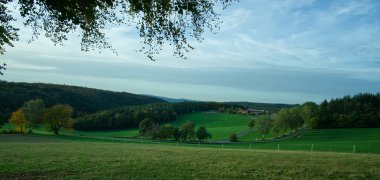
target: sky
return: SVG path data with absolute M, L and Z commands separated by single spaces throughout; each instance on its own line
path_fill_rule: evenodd
M 39 82 L 82 86 L 101 89 L 169 97 L 208 101 L 242 101 L 276 103 L 302 103 L 308 101 L 319 103 L 324 100 L 367 92 L 372 93 L 380 93 L 380 1 L 373 0 L 242 0 L 233 4 L 226 10 L 220 11 L 223 22 L 216 34 L 208 32 L 204 33 L 202 42 L 191 41 L 195 49 L 186 54 L 187 59 L 178 59 L 172 55 L 173 47 L 166 47 L 156 57 L 157 61 L 151 61 L 144 54 L 137 52 L 142 46 L 136 30 L 127 26 L 111 27 L 106 33 L 118 55 L 108 50 L 85 52 L 80 52 L 80 41 L 75 34 L 61 46 L 56 46 L 42 35 L 38 40 L 28 43 L 31 38 L 31 30 L 27 28 L 20 28 L 20 41 L 14 43 L 15 47 L 7 47 L 7 53 L 0 57 L 0 61 L 7 63 L 7 69 L 0 79 L 17 82 Z

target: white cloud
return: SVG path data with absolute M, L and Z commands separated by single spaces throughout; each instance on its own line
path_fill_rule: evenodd
M 35 65 L 21 62 L 13 60 L 7 59 L 6 58 L 6 62 L 8 63 L 7 69 L 9 70 L 7 71 L 18 70 L 30 70 L 47 71 L 54 71 L 59 69 L 56 67 L 51 66 Z
M 243 25 L 244 27 L 244 23 L 246 23 L 249 18 L 253 18 L 250 10 L 240 8 L 233 11 L 229 14 L 222 17 L 222 20 L 223 22 L 221 26 L 221 30 L 223 31 L 227 31 L 232 30 Z

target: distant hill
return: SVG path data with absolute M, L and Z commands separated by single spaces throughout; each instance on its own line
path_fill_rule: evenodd
M 198 102 L 200 101 L 193 100 L 182 98 L 174 98 L 164 97 L 160 96 L 148 95 L 149 96 L 155 97 L 163 100 L 169 102 L 173 103 L 188 102 Z
M 298 105 L 290 104 L 272 103 L 266 103 L 248 102 L 225 102 L 229 104 L 240 105 L 247 108 L 252 109 L 264 110 L 267 111 L 272 112 L 276 112 L 283 108 L 288 108 L 293 107 Z
M 24 102 L 36 98 L 41 98 L 45 103 L 47 107 L 59 103 L 68 104 L 74 108 L 75 112 L 74 116 L 77 117 L 86 114 L 94 113 L 101 110 L 116 108 L 122 106 L 139 105 L 160 102 L 165 102 L 164 100 L 151 96 L 139 95 L 123 92 L 116 92 L 75 86 L 39 83 L 19 83 L 0 81 L 0 118 L 4 120 L 8 119 L 9 115 L 18 108 L 21 107 Z

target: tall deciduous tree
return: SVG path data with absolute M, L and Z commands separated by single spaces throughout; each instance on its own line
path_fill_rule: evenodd
M 28 121 L 29 129 L 32 130 L 37 124 L 42 123 L 42 117 L 44 109 L 44 102 L 40 99 L 34 99 L 27 102 L 25 102 L 21 109 L 24 114 L 26 120 Z
M 68 105 L 60 104 L 52 106 L 46 109 L 43 115 L 44 124 L 45 124 L 48 129 L 54 132 L 54 134 L 58 135 L 60 129 L 63 128 L 71 129 L 73 124 L 72 113 L 73 115 L 73 108 Z
M 256 127 L 259 132 L 264 135 L 269 134 L 271 127 L 272 129 L 273 122 L 271 117 L 269 116 L 271 115 L 262 115 L 260 116 L 259 116 L 256 122 Z
M 195 135 L 195 124 L 193 123 L 194 122 L 188 121 L 186 122 L 182 125 L 180 130 L 181 138 L 181 139 L 185 141 L 191 139 L 193 139 Z
M 204 126 L 200 126 L 196 131 L 196 135 L 197 139 L 201 141 L 202 140 L 206 140 L 204 139 L 208 140 L 207 139 L 212 137 L 211 135 Z
M 13 112 L 10 119 L 9 120 L 10 123 L 15 127 L 16 131 L 20 132 L 22 133 L 27 132 L 28 123 L 29 122 L 25 119 L 24 114 L 21 109 L 16 110 L 18 111 Z
M 139 131 L 140 135 L 148 137 L 152 137 L 157 130 L 159 126 L 154 120 L 150 118 L 147 118 L 143 120 L 139 123 Z
M 158 129 L 157 135 L 159 139 L 166 139 L 173 138 L 175 128 L 171 124 L 167 124 L 162 126 Z

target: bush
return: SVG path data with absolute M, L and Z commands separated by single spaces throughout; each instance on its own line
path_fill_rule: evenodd
M 13 129 L 2 129 L 4 130 L 0 130 L 0 134 L 14 134 L 19 133 Z
M 238 138 L 236 134 L 234 133 L 229 136 L 229 140 L 232 142 L 237 142 L 238 140 Z

